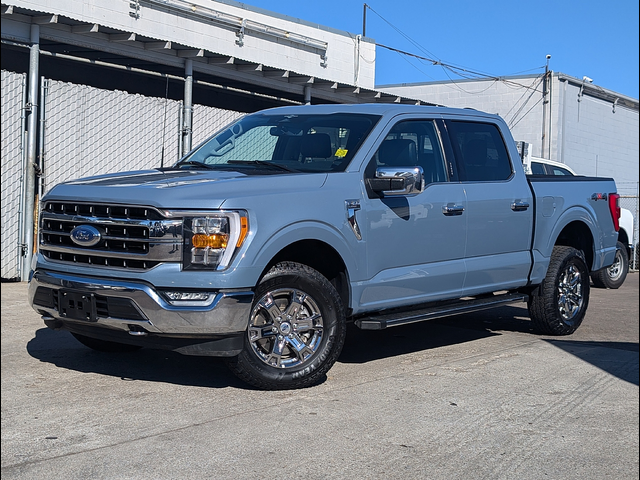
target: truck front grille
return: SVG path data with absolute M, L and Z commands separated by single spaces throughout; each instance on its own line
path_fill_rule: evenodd
M 182 247 L 182 221 L 178 219 L 167 219 L 156 208 L 124 205 L 51 201 L 43 205 L 40 221 L 40 252 L 51 261 L 114 268 L 147 270 L 163 262 L 180 262 Z M 91 237 L 98 240 L 84 241 L 81 233 L 88 227 L 92 233 Z

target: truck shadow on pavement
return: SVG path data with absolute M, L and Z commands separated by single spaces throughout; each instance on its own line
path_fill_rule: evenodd
M 227 369 L 221 358 L 188 356 L 165 350 L 143 349 L 134 352 L 120 353 L 105 353 L 92 350 L 82 345 L 68 332 L 40 328 L 27 345 L 27 351 L 33 357 L 43 362 L 54 364 L 58 367 L 85 373 L 93 373 L 117 377 L 127 381 L 136 380 L 160 382 L 189 386 L 216 388 L 232 387 L 246 389 L 253 389 L 239 380 Z M 382 331 L 363 331 L 350 326 L 343 351 L 338 361 L 344 363 L 362 363 L 445 346 L 459 344 L 497 335 L 490 330 L 529 331 L 529 322 L 513 318 L 521 310 L 505 307 L 493 310 L 493 316 L 483 312 L 450 317 L 454 320 L 444 319 L 404 326 Z
M 370 361 L 452 345 L 465 343 L 499 335 L 504 332 L 534 333 L 525 309 L 507 306 L 496 309 L 454 316 L 374 331 L 360 330 L 356 327 L 351 327 L 348 332 L 344 349 L 338 361 L 345 363 L 365 363 Z
M 576 341 L 545 339 L 545 341 L 608 373 L 634 385 L 638 386 L 640 384 L 639 377 L 640 370 L 639 355 L 639 346 L 637 343 L 623 342 L 610 342 Z
M 424 350 L 431 350 L 450 345 L 475 341 L 509 332 L 530 334 L 532 339 L 538 338 L 620 379 L 639 386 L 639 343 L 623 342 L 562 340 L 546 337 L 536 333 L 528 316 L 526 308 L 509 306 L 497 309 L 461 315 L 377 331 L 363 331 L 354 327 L 349 331 L 345 345 L 339 361 L 345 363 L 364 363 L 378 359 L 411 353 Z
M 93 373 L 115 377 L 119 377 L 124 381 L 136 380 L 167 383 L 188 386 L 216 388 L 234 387 L 244 389 L 251 388 L 234 376 L 226 367 L 221 358 L 187 356 L 170 351 L 151 349 L 142 349 L 134 352 L 118 353 L 105 353 L 92 350 L 79 343 L 68 331 L 54 331 L 43 327 L 35 332 L 35 337 L 28 342 L 27 351 L 33 357 L 43 362 L 50 363 L 62 368 L 84 373 Z
M 170 351 L 146 349 L 128 353 L 103 353 L 92 350 L 82 345 L 66 331 L 55 331 L 41 327 L 27 345 L 27 351 L 33 358 L 73 371 L 118 377 L 125 381 L 137 380 L 213 388 L 233 387 L 243 389 L 253 389 L 235 377 L 226 367 L 221 358 L 186 356 Z M 490 311 L 473 313 L 397 327 L 379 331 L 363 331 L 353 326 L 349 327 L 344 348 L 337 362 L 345 364 L 361 364 L 381 359 L 479 340 L 500 335 L 504 332 L 515 332 L 535 335 L 525 309 L 514 307 L 503 307 Z M 618 342 L 588 342 L 548 339 L 543 340 L 625 381 L 638 385 L 638 344 Z

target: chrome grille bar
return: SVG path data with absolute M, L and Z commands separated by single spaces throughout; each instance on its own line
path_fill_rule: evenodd
M 52 261 L 71 263 L 78 263 L 119 268 L 151 268 L 161 262 L 180 262 L 182 249 L 182 221 L 178 219 L 167 219 L 156 208 L 119 205 L 61 202 L 52 201 L 44 204 L 40 217 L 40 252 Z M 71 231 L 80 225 L 89 225 L 98 229 L 102 233 L 99 244 L 88 247 L 75 244 L 71 238 Z

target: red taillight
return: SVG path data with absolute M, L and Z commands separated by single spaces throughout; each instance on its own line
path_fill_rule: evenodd
M 616 193 L 610 193 L 608 199 L 609 207 L 613 222 L 616 233 L 619 231 L 620 205 L 620 200 L 619 202 L 620 196 Z

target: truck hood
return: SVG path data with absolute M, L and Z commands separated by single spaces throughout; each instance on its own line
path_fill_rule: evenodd
M 292 192 L 319 188 L 325 183 L 327 173 L 305 174 L 253 174 L 249 175 L 235 171 L 177 170 L 173 171 L 146 170 L 84 178 L 59 184 L 54 187 L 43 197 L 43 201 L 61 200 L 83 202 L 128 204 L 152 206 L 165 209 L 219 209 L 227 199 L 268 194 L 272 194 L 274 190 Z

